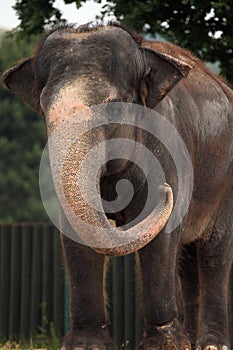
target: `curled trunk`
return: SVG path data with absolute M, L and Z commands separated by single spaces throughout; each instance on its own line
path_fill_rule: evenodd
M 93 194 L 93 203 L 86 201 L 82 193 L 79 185 L 78 176 L 80 173 L 80 168 L 90 147 L 90 135 L 85 138 L 83 138 L 74 143 L 65 154 L 64 161 L 58 158 L 62 148 L 61 144 L 57 149 L 57 142 L 53 143 L 53 149 L 55 146 L 55 151 L 50 148 L 50 154 L 52 162 L 52 168 L 54 183 L 59 200 L 70 224 L 77 234 L 77 241 L 81 242 L 89 246 L 96 251 L 105 255 L 120 256 L 129 254 L 134 252 L 148 244 L 162 230 L 169 218 L 173 207 L 173 195 L 171 187 L 167 184 L 162 185 L 166 196 L 165 204 L 159 214 L 157 207 L 142 221 L 133 227 L 125 230 L 113 227 L 107 219 L 103 210 L 100 195 L 99 178 L 94 179 L 90 169 L 86 172 L 82 172 L 86 177 L 80 180 L 88 183 L 96 181 L 96 193 Z M 101 140 L 95 138 L 95 143 Z M 62 232 L 65 234 L 70 235 L 66 232 Z

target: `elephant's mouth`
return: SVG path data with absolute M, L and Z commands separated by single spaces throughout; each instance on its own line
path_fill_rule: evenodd
M 163 206 L 159 212 L 157 207 L 143 220 L 134 226 L 124 231 L 113 227 L 107 220 L 100 195 L 100 179 L 102 175 L 99 173 L 95 178 L 95 163 L 98 163 L 101 154 L 90 155 L 90 151 L 96 148 L 99 142 L 102 146 L 101 150 L 105 157 L 108 150 L 106 144 L 106 134 L 96 127 L 94 132 L 87 132 L 79 139 L 75 140 L 76 135 L 74 130 L 79 130 L 81 116 L 86 126 L 94 117 L 91 109 L 84 102 L 77 100 L 77 95 L 70 95 L 71 87 L 66 87 L 57 98 L 56 102 L 49 111 L 46 117 L 49 135 L 55 134 L 49 144 L 50 159 L 54 184 L 60 204 L 67 218 L 74 230 L 84 243 L 100 253 L 107 255 L 124 255 L 129 254 L 141 248 L 150 242 L 163 228 L 169 219 L 173 206 L 173 193 L 171 187 L 167 184 L 163 184 L 163 190 L 165 194 L 165 201 Z M 132 166 L 132 161 L 120 158 L 110 162 L 106 162 L 106 172 L 113 174 L 127 168 L 127 166 Z M 123 127 L 120 136 L 129 136 L 132 140 L 135 136 L 135 129 L 132 129 L 124 134 Z M 69 122 L 65 129 L 63 123 L 64 119 Z M 89 163 L 85 163 L 88 154 Z M 69 101 L 63 98 L 69 96 Z M 72 143 L 67 147 L 68 141 Z M 82 111 L 81 115 L 76 113 Z
M 130 162 L 126 159 L 117 159 L 115 160 L 107 161 L 102 172 L 102 175 L 103 177 L 116 176 L 130 170 L 130 169 L 132 166 L 131 162 Z

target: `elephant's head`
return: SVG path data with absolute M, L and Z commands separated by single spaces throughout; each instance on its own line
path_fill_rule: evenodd
M 47 130 L 49 136 L 66 121 L 78 112 L 83 111 L 83 118 L 94 118 L 92 107 L 99 104 L 107 104 L 111 102 L 125 102 L 143 105 L 151 108 L 155 107 L 180 79 L 187 75 L 190 68 L 186 63 L 182 62 L 171 56 L 159 53 L 141 46 L 141 41 L 116 24 L 91 28 L 87 26 L 76 27 L 61 27 L 52 31 L 44 37 L 33 56 L 20 62 L 3 75 L 4 84 L 39 114 L 44 114 L 46 118 Z M 114 228 L 107 220 L 104 214 L 92 208 L 83 198 L 76 183 L 76 176 L 79 171 L 79 166 L 89 149 L 97 142 L 113 137 L 122 137 L 141 141 L 142 134 L 134 128 L 130 128 L 126 131 L 112 123 L 112 127 L 106 129 L 102 127 L 96 129 L 94 135 L 88 132 L 77 142 L 70 149 L 62 168 L 62 181 L 66 201 L 72 210 L 73 214 L 97 229 L 101 227 L 105 229 L 98 235 L 79 232 L 81 238 L 99 252 L 109 255 L 124 255 L 132 252 L 144 246 L 160 232 L 169 218 L 173 204 L 171 187 L 165 184 L 166 200 L 164 207 L 158 216 L 154 211 L 143 221 L 124 232 Z M 129 166 L 128 160 L 118 160 L 109 167 L 103 168 L 100 173 L 100 178 L 105 173 L 113 174 L 124 170 Z M 85 180 L 87 184 L 93 181 L 90 173 Z M 117 244 L 118 238 L 122 244 Z M 123 235 L 126 239 L 121 241 Z

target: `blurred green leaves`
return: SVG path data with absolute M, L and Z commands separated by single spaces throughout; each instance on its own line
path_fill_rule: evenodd
M 219 61 L 219 66 L 222 74 L 226 76 L 229 81 L 233 83 L 233 21 L 232 0 L 219 1 L 185 0 L 147 0 L 143 1 L 133 0 L 125 2 L 124 0 L 114 0 L 112 4 L 105 6 L 105 15 L 112 11 L 121 22 L 133 29 L 145 34 L 149 34 L 153 37 L 159 34 L 166 39 L 172 42 L 190 50 L 203 60 L 214 63 Z
M 5 222 L 9 223 L 13 222 L 32 221 L 49 221 L 43 207 L 39 194 L 38 173 L 39 165 L 42 151 L 46 142 L 45 125 L 43 118 L 38 116 L 15 97 L 11 92 L 7 90 L 0 83 L 0 222 Z M 30 38 L 26 37 L 22 40 L 15 40 L 14 36 L 10 37 L 3 35 L 0 45 L 0 73 L 11 66 L 18 60 L 30 55 L 35 44 L 36 37 Z

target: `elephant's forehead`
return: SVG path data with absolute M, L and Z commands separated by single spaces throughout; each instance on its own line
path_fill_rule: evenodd
M 48 41 L 56 39 L 72 40 L 76 39 L 75 40 L 81 39 L 81 40 L 86 38 L 91 34 L 86 32 L 81 32 L 69 31 L 57 30 L 47 36 L 46 41 Z
M 122 44 L 122 39 L 126 45 L 130 43 L 136 42 L 129 33 L 125 30 L 119 27 L 109 26 L 101 26 L 93 28 L 89 28 L 81 30 L 80 28 L 71 27 L 65 28 L 67 27 L 62 27 L 55 30 L 49 34 L 46 38 L 46 42 L 53 40 L 67 40 L 76 41 L 80 42 L 89 38 L 93 38 L 95 41 L 98 37 L 100 41 L 101 40 L 107 40 L 113 43 L 119 42 L 117 43 Z M 96 43 L 97 47 L 100 43 Z

